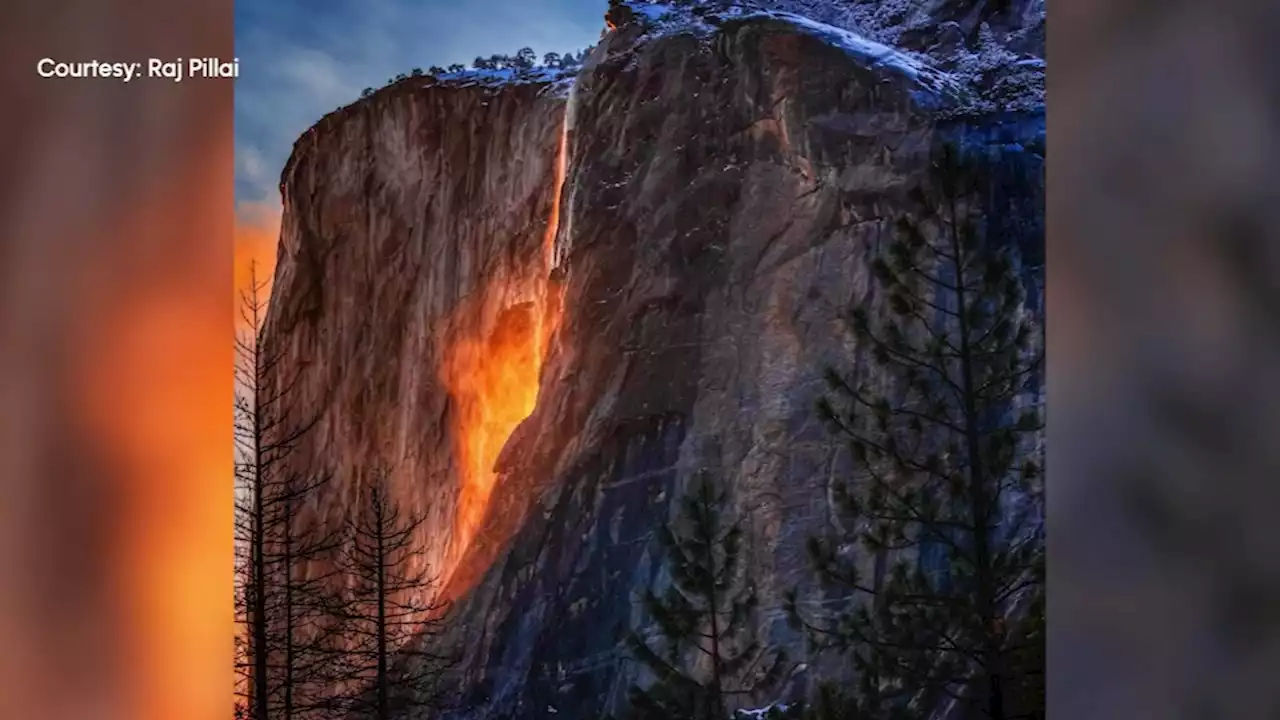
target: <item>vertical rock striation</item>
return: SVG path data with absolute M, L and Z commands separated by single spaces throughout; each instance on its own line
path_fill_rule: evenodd
M 464 431 L 474 436 L 481 425 L 515 423 L 486 411 L 491 375 L 517 370 L 503 391 L 522 393 L 521 383 L 533 386 L 527 397 L 497 399 L 504 408 L 531 405 L 538 374 L 527 345 L 536 342 L 546 287 L 545 234 L 556 192 L 557 156 L 565 102 L 544 83 L 462 87 L 413 79 L 329 115 L 299 140 L 281 178 L 284 213 L 275 286 L 266 332 L 270 354 L 284 353 L 280 373 L 297 377 L 295 412 L 320 421 L 291 459 L 302 469 L 334 471 L 337 479 L 307 512 L 311 519 L 334 524 L 345 517 L 363 477 L 379 467 L 389 468 L 398 502 L 428 517 L 420 543 L 434 572 L 447 578 L 462 547 L 455 507 L 487 493 L 468 486 L 474 463 Z

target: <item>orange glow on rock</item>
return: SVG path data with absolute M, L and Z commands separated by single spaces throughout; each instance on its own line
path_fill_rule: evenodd
M 555 244 L 560 222 L 560 209 L 563 187 L 567 170 L 568 125 L 564 123 L 561 130 L 556 160 L 554 182 L 554 194 L 546 232 L 544 238 L 543 257 L 547 276 L 557 264 Z
M 453 556 L 456 563 L 471 544 L 483 522 L 497 478 L 494 467 L 505 444 L 518 425 L 532 413 L 537 401 L 541 369 L 562 312 L 557 288 L 550 276 L 555 263 L 555 242 L 559 227 L 561 192 L 566 172 L 567 129 L 562 129 L 555 170 L 554 193 L 543 245 L 543 263 L 532 278 L 531 300 L 504 308 L 486 337 L 482 330 L 447 347 L 440 375 L 455 404 L 454 422 L 455 450 L 461 473 L 454 525 Z M 483 291 L 475 297 L 483 298 L 491 294 Z
M 566 120 L 562 125 L 556 161 L 553 199 L 543 246 L 544 271 L 540 279 L 538 294 L 540 305 L 539 321 L 537 337 L 539 363 L 545 359 L 551 339 L 559 325 L 562 314 L 562 286 L 551 277 L 559 263 L 556 240 L 560 226 L 561 203 L 568 162 L 568 125 Z
M 532 412 L 536 402 L 541 361 L 536 316 L 530 303 L 507 309 L 499 318 L 497 326 L 487 340 L 468 339 L 451 346 L 444 375 L 456 404 L 456 451 L 463 475 L 455 518 L 455 547 L 460 551 L 468 547 L 483 518 L 496 478 L 493 469 L 503 445 L 519 423 Z

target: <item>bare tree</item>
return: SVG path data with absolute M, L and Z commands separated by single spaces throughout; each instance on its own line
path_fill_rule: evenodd
M 268 352 L 263 336 L 266 283 L 257 279 L 256 267 L 251 269 L 250 287 L 241 292 L 240 303 L 244 329 L 237 336 L 235 423 L 236 456 L 236 611 L 240 629 L 237 635 L 237 692 L 246 716 L 258 720 L 274 717 L 286 720 L 315 715 L 324 705 L 309 688 L 325 685 L 324 642 L 335 626 L 326 622 L 324 591 L 336 570 L 321 571 L 325 558 L 341 545 L 341 533 L 312 524 L 303 526 L 299 513 L 310 497 L 329 480 L 329 473 L 300 472 L 290 459 L 300 440 L 315 426 L 315 418 L 299 419 L 296 399 L 299 374 L 286 365 L 284 348 Z
M 415 546 L 415 536 L 425 518 L 406 514 L 387 492 L 389 472 L 379 469 L 363 490 L 358 509 L 349 525 L 348 542 L 340 565 L 348 580 L 348 591 L 342 612 L 345 632 L 343 666 L 355 690 L 346 697 L 345 709 L 356 716 L 388 720 L 407 717 L 416 710 L 440 706 L 435 681 L 455 662 L 453 657 L 427 648 L 433 636 L 438 635 L 448 604 L 433 598 L 438 584 L 422 561 L 422 551 Z

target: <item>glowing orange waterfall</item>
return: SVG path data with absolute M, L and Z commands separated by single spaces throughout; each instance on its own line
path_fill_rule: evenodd
M 539 324 L 537 337 L 539 364 L 545 359 L 550 339 L 558 327 L 562 315 L 560 283 L 551 276 L 558 263 L 556 242 L 559 229 L 562 194 L 567 170 L 567 156 L 569 129 L 568 110 L 562 123 L 555 170 L 553 202 L 543 244 L 543 257 L 544 265 L 539 292 L 542 306 L 538 315 Z
M 447 347 L 440 375 L 454 400 L 456 453 L 462 475 L 454 523 L 453 557 L 456 562 L 471 544 L 485 515 L 496 479 L 494 467 L 501 450 L 516 427 L 533 412 L 537 399 L 541 367 L 560 316 L 559 297 L 550 277 L 555 261 L 554 252 L 559 223 L 561 192 L 566 170 L 567 127 L 563 127 L 556 163 L 552 206 L 543 243 L 542 266 L 531 273 L 527 296 L 531 300 L 508 307 L 498 314 L 496 325 L 487 332 L 477 327 L 473 334 Z M 480 292 L 477 297 L 488 297 L 489 292 Z

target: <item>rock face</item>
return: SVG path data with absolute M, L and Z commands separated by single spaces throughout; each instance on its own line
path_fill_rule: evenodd
M 319 433 L 301 455 L 336 465 L 343 480 L 313 511 L 331 520 L 343 513 L 364 469 L 379 461 L 393 466 L 398 496 L 432 518 L 421 541 L 457 599 L 450 627 L 466 651 L 453 681 L 463 695 L 459 718 L 593 718 L 618 709 L 635 675 L 620 640 L 644 621 L 632 597 L 662 577 L 650 533 L 695 471 L 705 470 L 724 481 L 748 526 L 747 567 L 762 599 L 759 628 L 805 661 L 802 645 L 780 617 L 783 592 L 810 584 L 804 541 L 829 523 L 828 480 L 848 466 L 842 444 L 828 436 L 813 411 L 826 365 L 853 369 L 856 349 L 840 314 L 870 292 L 868 260 L 944 137 L 987 159 L 994 205 L 1029 266 L 1042 259 L 1043 116 L 1035 113 L 936 120 L 943 98 L 909 57 L 855 52 L 781 18 L 749 17 L 719 21 L 709 32 L 651 33 L 642 22 L 611 31 L 597 47 L 567 100 L 543 85 L 392 87 L 329 118 L 301 140 L 284 174 L 285 222 L 268 334 L 301 370 L 307 404 L 323 414 Z M 538 328 L 520 342 L 546 354 L 529 360 L 540 378 L 535 406 L 504 443 L 478 531 L 460 552 L 455 510 L 469 471 L 459 451 L 467 403 L 503 402 L 505 395 L 466 400 L 445 377 L 458 344 L 484 349 L 514 311 Z M 811 672 L 800 672 L 779 693 L 804 693 Z
M 319 522 L 339 522 L 351 507 L 363 480 L 376 470 L 388 470 L 397 498 L 426 518 L 419 541 L 426 561 L 438 572 L 447 572 L 461 549 L 455 507 L 467 500 L 467 458 L 460 452 L 459 419 L 475 419 L 482 391 L 460 387 L 467 372 L 480 377 L 502 360 L 476 356 L 511 337 L 533 333 L 547 276 L 543 257 L 547 226 L 556 196 L 556 163 L 565 103 L 540 84 L 421 88 L 422 81 L 392 87 L 327 117 L 299 140 L 282 177 L 284 214 L 275 289 L 265 334 L 268 355 L 285 357 L 280 370 L 296 383 L 292 410 L 319 423 L 288 460 L 302 468 L 328 467 L 339 478 L 309 511 Z M 537 365 L 522 370 L 536 391 Z

